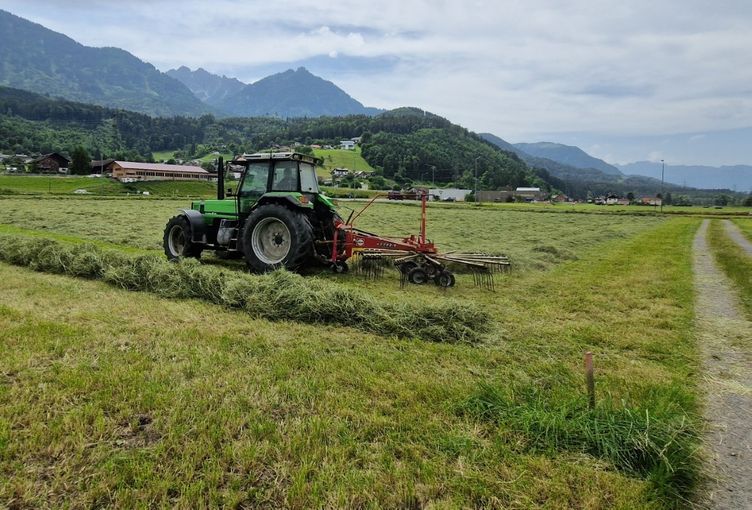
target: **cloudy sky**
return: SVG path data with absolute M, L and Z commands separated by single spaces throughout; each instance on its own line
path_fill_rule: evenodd
M 512 1 L 398 0 L 333 2 L 304 0 L 277 1 L 217 0 L 210 2 L 187 0 L 0 0 L 0 7 L 93 46 L 118 46 L 164 70 L 183 65 L 198 67 L 251 82 L 267 75 L 301 65 L 338 85 L 365 105 L 386 108 L 417 106 L 446 117 L 477 132 L 489 131 L 512 142 L 546 140 L 574 144 L 613 163 L 665 158 L 669 163 L 752 164 L 752 0 L 542 0 Z

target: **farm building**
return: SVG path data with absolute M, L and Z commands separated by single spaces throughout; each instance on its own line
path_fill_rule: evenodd
M 431 197 L 441 201 L 465 201 L 465 197 L 473 191 L 469 189 L 449 188 L 444 189 L 440 188 L 428 189 L 429 194 Z
M 92 160 L 90 163 L 91 173 L 96 174 L 104 174 L 112 172 L 112 164 L 116 161 L 112 159 L 106 159 L 104 160 Z
M 652 197 L 646 196 L 648 197 L 642 197 L 640 201 L 642 205 L 656 206 L 660 206 L 662 203 L 662 199 L 657 197 Z
M 537 200 L 541 200 L 545 199 L 545 193 L 541 191 L 541 189 L 537 187 L 518 187 L 515 191 L 515 196 L 520 196 L 529 201 Z
M 152 180 L 211 180 L 212 174 L 197 166 L 176 165 L 149 163 L 128 162 L 122 161 L 115 161 L 111 164 L 112 172 L 112 177 L 125 182 L 133 181 Z
M 355 149 L 355 142 L 351 140 L 343 140 L 341 141 L 340 142 L 340 148 L 343 149 L 347 150 L 351 150 Z
M 68 166 L 70 162 L 67 158 L 57 153 L 51 153 L 32 160 L 31 163 L 37 172 L 42 173 L 58 174 L 59 173 L 67 173 Z
M 496 191 L 494 190 L 489 191 L 478 191 L 478 202 L 505 202 L 510 199 L 514 198 L 515 194 L 513 191 L 507 190 Z

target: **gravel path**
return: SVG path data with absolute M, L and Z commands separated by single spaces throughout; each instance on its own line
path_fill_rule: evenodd
M 742 232 L 737 225 L 732 222 L 728 220 L 723 220 L 723 225 L 728 236 L 732 239 L 743 249 L 750 255 L 752 255 L 752 243 Z
M 704 220 L 693 243 L 696 297 L 696 327 L 705 367 L 704 388 L 706 395 L 705 415 L 707 420 L 706 451 L 710 466 L 710 481 L 701 506 L 713 509 L 752 509 L 752 323 L 745 319 L 730 281 L 715 263 L 706 239 L 709 220 Z

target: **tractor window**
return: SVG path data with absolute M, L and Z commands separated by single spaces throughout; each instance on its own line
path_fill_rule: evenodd
M 274 171 L 274 178 L 272 188 L 273 191 L 298 191 L 297 161 L 280 161 L 276 163 Z
M 300 162 L 300 178 L 301 186 L 300 191 L 305 192 L 318 193 L 319 191 L 316 173 L 312 164 Z
M 249 165 L 243 184 L 240 195 L 246 197 L 254 197 L 258 198 L 266 192 L 269 169 L 268 163 L 253 163 Z

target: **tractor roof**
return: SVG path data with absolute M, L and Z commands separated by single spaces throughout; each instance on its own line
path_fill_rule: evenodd
M 295 152 L 260 152 L 258 153 L 238 155 L 232 162 L 234 164 L 245 164 L 256 161 L 285 160 L 294 160 L 309 163 L 315 165 L 319 165 L 323 163 L 323 160 L 309 155 Z

